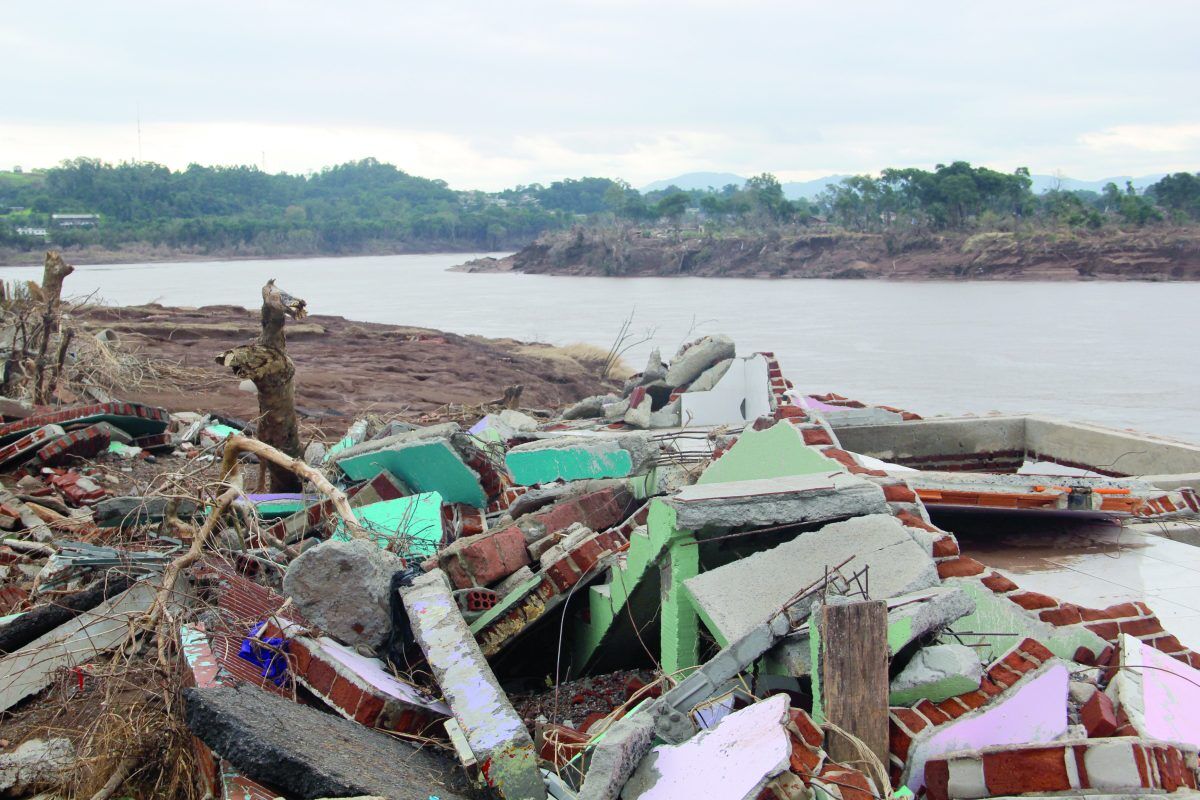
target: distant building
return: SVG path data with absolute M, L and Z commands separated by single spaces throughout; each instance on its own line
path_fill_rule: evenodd
M 18 227 L 14 229 L 18 235 L 31 236 L 36 236 L 44 238 L 48 236 L 48 232 L 46 228 L 28 227 Z
M 53 224 L 63 227 L 92 227 L 98 224 L 100 219 L 98 214 L 52 214 L 51 217 Z

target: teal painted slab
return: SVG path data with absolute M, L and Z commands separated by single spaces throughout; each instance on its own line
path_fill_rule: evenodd
M 446 503 L 465 503 L 481 509 L 487 505 L 487 498 L 480 484 L 478 475 L 468 467 L 444 439 L 415 442 L 396 448 L 371 452 L 338 460 L 338 466 L 352 480 L 369 480 L 386 469 L 416 492 L 438 492 Z
M 435 491 L 374 503 L 354 509 L 355 517 L 368 532 L 375 543 L 382 548 L 404 555 L 427 557 L 436 554 L 441 544 L 443 534 L 441 513 L 442 497 Z M 331 538 L 338 541 L 349 541 L 351 538 L 340 521 Z M 394 546 L 398 539 L 401 547 Z
M 506 464 L 515 482 L 520 485 L 534 485 L 560 480 L 570 481 L 587 479 L 627 477 L 633 470 L 632 456 L 627 450 L 614 446 L 612 450 L 603 451 L 593 447 L 582 446 L 578 448 L 548 448 L 510 451 L 506 457 Z

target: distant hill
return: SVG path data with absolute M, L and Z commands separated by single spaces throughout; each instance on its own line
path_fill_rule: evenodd
M 1061 176 L 1041 174 L 1032 175 L 1032 191 L 1037 194 L 1058 188 L 1068 191 L 1093 191 L 1099 193 L 1107 183 L 1111 182 L 1123 189 L 1127 181 L 1131 181 L 1140 192 L 1165 176 L 1161 173 L 1137 177 L 1117 176 L 1088 181 Z M 709 172 L 693 172 L 677 176 L 671 179 L 655 181 L 642 187 L 642 193 L 661 190 L 673 185 L 683 190 L 703 190 L 709 188 L 719 189 L 730 183 L 742 186 L 747 178 L 731 173 Z M 793 200 L 800 198 L 812 200 L 830 184 L 835 184 L 851 175 L 845 174 L 836 174 L 801 182 L 784 182 L 782 186 L 785 196 Z
M 674 186 L 684 191 L 697 190 L 704 190 L 710 187 L 718 190 L 729 184 L 734 184 L 740 187 L 745 183 L 746 178 L 732 173 L 708 172 L 694 172 L 677 176 L 671 179 L 655 181 L 644 186 L 639 190 L 644 193 L 662 190 Z
M 1079 180 L 1063 176 L 1044 175 L 1032 174 L 1032 191 L 1038 194 L 1055 189 L 1061 189 L 1067 191 L 1093 191 L 1098 193 L 1102 192 L 1105 185 L 1109 183 L 1114 183 L 1123 190 L 1127 181 L 1132 181 L 1133 185 L 1139 192 L 1162 179 L 1166 175 L 1162 173 L 1138 177 L 1124 176 L 1115 176 L 1092 181 Z

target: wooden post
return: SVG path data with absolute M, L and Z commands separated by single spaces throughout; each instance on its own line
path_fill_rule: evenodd
M 820 667 L 821 701 L 824 719 L 860 739 L 887 766 L 889 756 L 888 700 L 889 696 L 889 654 L 887 638 L 887 606 L 883 600 L 822 605 L 820 624 Z M 852 742 L 830 731 L 825 748 L 833 760 L 842 763 L 861 761 L 861 755 Z

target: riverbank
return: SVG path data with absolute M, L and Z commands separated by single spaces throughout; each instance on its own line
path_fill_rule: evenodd
M 554 275 L 620 277 L 812 278 L 817 279 L 1079 281 L 1087 280 L 1200 281 L 1200 229 L 1149 227 L 1127 231 L 1048 230 L 945 235 L 901 236 L 799 228 L 731 235 L 684 231 L 595 228 L 543 235 L 535 242 L 505 259 L 478 259 L 454 268 L 466 272 L 513 272 Z
M 443 244 L 403 246 L 373 246 L 350 252 L 333 253 L 305 251 L 290 252 L 282 251 L 265 252 L 254 247 L 206 249 L 175 248 L 146 245 L 132 245 L 115 249 L 96 246 L 81 248 L 58 248 L 48 243 L 46 249 L 56 249 L 70 264 L 107 265 L 138 263 L 168 263 L 205 261 L 224 262 L 228 261 L 297 260 L 337 257 L 416 255 L 447 253 L 471 254 L 479 252 L 480 248 L 464 246 L 457 248 Z M 41 267 L 44 250 L 28 251 L 0 248 L 0 267 Z
M 461 335 L 425 328 L 351 321 L 342 317 L 317 314 L 287 327 L 288 353 L 296 365 L 296 397 L 303 424 L 311 429 L 341 433 L 355 418 L 367 414 L 435 420 L 500 399 L 509 386 L 522 385 L 521 406 L 531 409 L 555 407 L 620 386 L 599 378 L 602 349 L 581 347 L 559 348 L 544 344 Z M 256 394 L 239 389 L 239 379 L 213 360 L 216 354 L 257 337 L 260 311 L 231 306 L 181 308 L 147 305 L 128 307 L 87 306 L 75 315 L 91 330 L 116 332 L 122 350 L 134 352 L 167 367 L 175 378 L 171 383 L 126 387 L 123 399 L 164 407 L 172 411 L 198 409 L 249 420 L 258 415 Z

